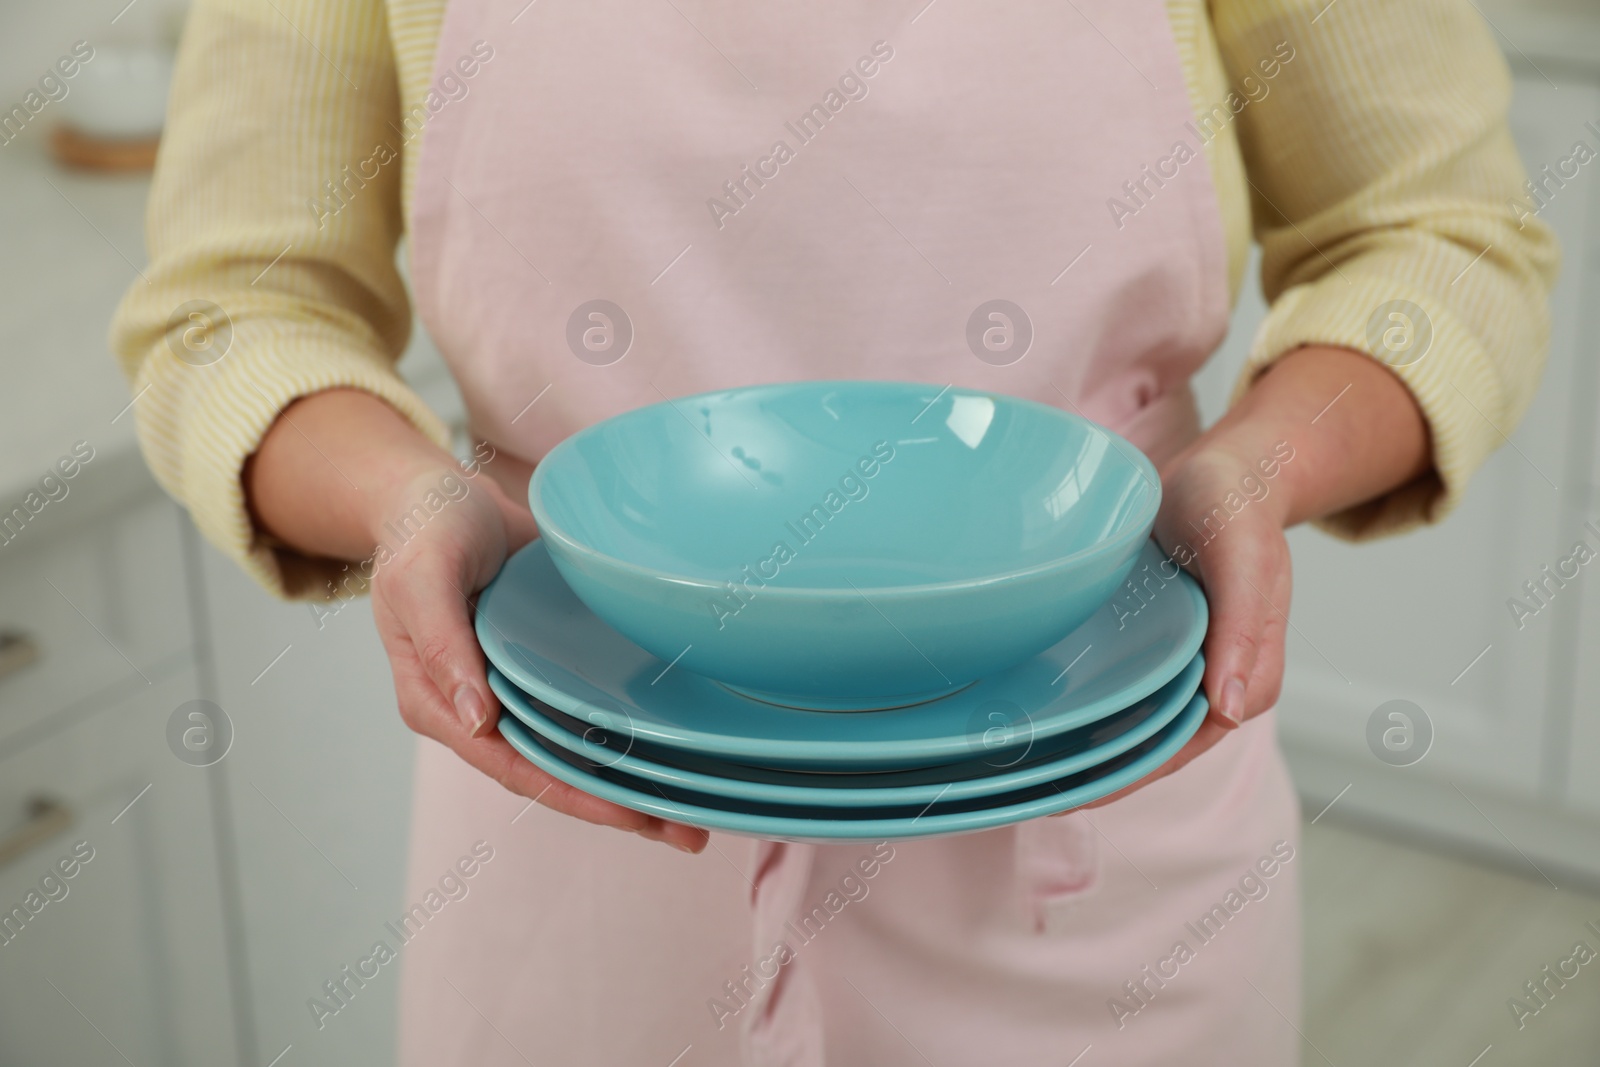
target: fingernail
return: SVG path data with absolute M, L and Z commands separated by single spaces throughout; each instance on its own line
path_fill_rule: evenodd
M 678 850 L 685 853 L 693 855 L 698 854 L 696 850 L 687 844 L 675 841 L 668 841 L 667 843 Z
M 471 686 L 464 685 L 456 690 L 453 699 L 454 705 L 463 724 L 474 737 L 487 721 L 488 711 L 479 695 Z
M 1237 677 L 1227 680 L 1223 688 L 1219 709 L 1224 717 L 1237 725 L 1242 723 L 1244 716 L 1245 686 L 1243 681 Z

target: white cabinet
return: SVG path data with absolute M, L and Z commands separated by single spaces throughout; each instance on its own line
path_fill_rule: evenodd
M 1296 583 L 1279 730 L 1293 761 L 1298 751 L 1319 768 L 1312 800 L 1321 806 L 1347 781 L 1353 788 L 1342 804 L 1390 824 L 1439 827 L 1438 812 L 1453 805 L 1483 824 L 1456 790 L 1533 804 L 1560 805 L 1572 738 L 1588 746 L 1590 768 L 1600 764 L 1600 727 L 1593 724 L 1600 674 L 1593 665 L 1571 674 L 1579 596 L 1574 588 L 1520 628 L 1505 602 L 1572 548 L 1588 503 L 1589 453 L 1596 406 L 1593 344 L 1596 276 L 1590 268 L 1598 180 L 1588 173 L 1555 197 L 1541 216 L 1562 238 L 1566 264 L 1553 301 L 1553 344 L 1543 385 L 1523 422 L 1480 471 L 1460 507 L 1442 526 L 1375 543 L 1348 545 L 1306 528 L 1291 533 Z M 1511 117 L 1514 135 L 1530 172 L 1567 155 L 1578 138 L 1594 139 L 1583 124 L 1600 114 L 1600 89 L 1565 72 L 1559 91 L 1532 72 L 1518 77 Z M 1434 746 L 1422 763 L 1399 770 L 1380 763 L 1367 748 L 1366 720 L 1381 703 L 1398 698 L 1417 703 L 1433 722 Z M 1226 347 L 1200 383 L 1203 407 L 1215 417 L 1264 309 L 1253 283 L 1236 312 Z M 1399 774 L 1426 803 L 1380 804 L 1377 799 Z M 1600 790 L 1591 771 L 1574 772 L 1570 790 L 1600 812 Z M 1590 661 L 1600 643 L 1599 619 L 1575 658 Z M 1487 824 L 1475 843 L 1515 855 Z M 1594 579 L 1585 576 L 1593 615 L 1600 614 Z M 1575 692 L 1579 730 L 1568 736 Z
M 237 1061 L 237 1041 L 219 844 L 229 831 L 213 814 L 221 770 L 185 764 L 168 745 L 168 720 L 180 706 L 201 696 L 182 555 L 183 518 L 133 456 L 98 458 L 0 553 L 0 628 L 21 636 L 35 655 L 0 676 L 0 1021 L 0 1063 L 42 1067 L 122 1062 L 200 1067 Z M 68 880 L 59 868 L 93 851 Z
M 1568 643 L 1567 653 L 1574 667 L 1574 680 L 1564 712 L 1563 748 L 1565 789 L 1573 806 L 1593 818 L 1600 819 L 1600 560 L 1585 567 L 1573 593 L 1561 607 L 1575 610 L 1560 613 L 1550 621 Z M 1591 297 L 1584 310 L 1579 358 L 1588 379 L 1574 397 L 1575 418 L 1585 419 L 1590 433 L 1585 491 L 1576 503 L 1566 525 L 1572 539 L 1587 536 L 1591 546 L 1600 545 L 1600 536 L 1584 533 L 1583 525 L 1591 522 L 1600 529 L 1600 432 L 1595 425 L 1600 419 L 1600 311 L 1600 302 Z M 1591 277 L 1600 280 L 1600 232 L 1594 232 L 1586 248 L 1567 250 L 1573 262 L 1582 257 Z M 1593 202 L 1600 206 L 1600 178 L 1590 177 L 1587 192 Z
M 399 719 L 392 682 L 366 598 L 349 603 L 320 628 L 307 603 L 275 603 L 234 564 L 207 546 L 203 554 L 204 604 L 209 615 L 217 698 L 235 724 L 238 739 L 227 761 L 241 888 L 241 918 L 257 1038 L 256 1061 L 264 1066 L 292 1043 L 283 1067 L 390 1063 L 394 1060 L 398 975 L 388 972 L 319 1030 L 306 1004 L 340 969 L 367 952 L 403 907 L 406 846 L 410 825 L 411 771 L 416 740 Z
M 142 491 L 128 499 L 107 501 L 107 481 L 120 479 L 122 471 L 101 472 L 91 464 L 70 486 L 67 496 L 49 505 L 0 552 L 0 630 L 29 646 L 35 658 L 0 675 L 0 755 L 39 731 L 58 713 L 78 714 L 146 683 L 147 678 L 192 657 L 192 642 L 179 537 L 184 519 L 141 469 L 133 468 L 130 483 Z
M 80 1067 L 123 1062 L 200 1067 L 236 1062 L 209 778 L 215 771 L 181 762 L 168 747 L 166 729 L 171 712 L 197 694 L 195 671 L 186 668 L 154 680 L 152 684 L 0 760 L 0 831 L 7 856 L 0 872 L 0 924 L 0 1063 L 44 1067 Z
M 1575 634 L 1576 668 L 1570 708 L 1570 744 L 1568 748 L 1567 791 L 1573 806 L 1594 818 L 1600 819 L 1600 574 L 1584 574 L 1577 591 L 1579 610 Z M 1600 491 L 1589 496 L 1587 512 L 1600 528 Z M 1591 536 L 1591 544 L 1600 540 Z
M 37 656 L 0 677 L 0 932 L 10 909 L 33 902 L 39 914 L 11 922 L 18 935 L 0 941 L 0 1064 L 57 1067 L 123 1062 L 178 1067 L 270 1063 L 292 1045 L 286 1065 L 385 1063 L 393 1060 L 397 984 L 375 988 L 319 1032 L 305 1004 L 339 969 L 366 951 L 402 906 L 414 738 L 399 720 L 387 666 L 364 599 L 319 624 L 305 604 L 278 604 L 195 535 L 177 508 L 157 491 L 137 456 L 125 455 L 76 487 L 0 553 L 0 629 L 26 636 Z M 186 765 L 169 748 L 167 720 L 180 705 L 199 698 L 216 699 L 232 722 L 233 745 L 215 767 Z M 59 887 L 42 881 L 81 839 L 94 852 L 57 901 L 38 905 Z

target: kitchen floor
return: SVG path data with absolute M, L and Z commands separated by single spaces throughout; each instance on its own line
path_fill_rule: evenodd
M 1528 878 L 1450 858 L 1326 822 L 1304 827 L 1303 897 L 1306 914 L 1305 1016 L 1301 1060 L 1306 1067 L 1504 1067 L 1593 1067 L 1600 1062 L 1600 955 L 1583 965 L 1564 963 L 1569 978 L 1563 988 L 1550 979 L 1543 1008 L 1523 987 L 1569 960 L 1580 940 L 1600 954 L 1600 936 L 1585 926 L 1592 921 L 1600 929 L 1600 898 L 1549 884 L 1530 869 Z M 1523 1016 L 1521 1030 L 1507 1002 L 1514 995 L 1539 1013 Z

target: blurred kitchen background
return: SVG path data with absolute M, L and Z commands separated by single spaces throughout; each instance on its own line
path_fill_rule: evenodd
M 135 444 L 131 398 L 104 340 L 112 307 L 143 265 L 142 205 L 183 3 L 170 0 L 0 0 L 0 103 L 19 103 L 79 40 L 91 42 L 96 58 L 0 148 L 0 511 L 10 511 L 69 457 L 77 468 L 26 526 L 0 543 L 0 913 L 25 902 L 33 918 L 0 943 L 0 1066 L 370 1064 L 393 1062 L 397 976 L 388 968 L 320 1031 L 305 1004 L 341 966 L 366 949 L 401 908 L 413 741 L 396 714 L 384 658 L 365 606 L 326 618 L 271 600 L 201 540 L 148 476 Z M 1548 370 L 1534 406 L 1445 527 L 1355 549 L 1305 529 L 1292 534 L 1298 577 L 1280 725 L 1308 822 L 1301 862 L 1307 920 L 1305 1062 L 1333 1064 L 1592 1064 L 1600 1061 L 1600 963 L 1586 967 L 1519 1028 L 1507 1002 L 1582 941 L 1600 951 L 1600 581 L 1586 569 L 1520 625 L 1506 605 L 1600 522 L 1600 362 L 1600 163 L 1586 165 L 1542 210 L 1566 249 Z M 1600 142 L 1600 0 L 1484 3 L 1517 78 L 1512 126 L 1530 173 Z M 1252 284 L 1224 350 L 1201 380 L 1207 418 L 1219 413 L 1262 306 Z M 401 368 L 445 416 L 460 419 L 460 400 L 421 329 Z

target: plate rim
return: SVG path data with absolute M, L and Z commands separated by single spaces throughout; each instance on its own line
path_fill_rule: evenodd
M 732 801 L 745 800 L 762 803 L 810 804 L 821 807 L 850 808 L 873 804 L 907 804 L 984 797 L 1028 787 L 1081 772 L 1135 748 L 1177 720 L 1199 689 L 1204 675 L 1204 653 L 1198 653 L 1168 684 L 1183 683 L 1143 722 L 1101 745 L 1020 771 L 998 766 L 996 773 L 958 780 L 941 786 L 937 783 L 911 786 L 802 786 L 745 781 L 674 766 L 626 751 L 605 766 L 621 773 Z M 585 759 L 581 737 L 526 702 L 538 698 L 522 692 L 502 673 L 491 665 L 488 683 L 506 711 L 533 732 Z
M 926 831 L 911 832 L 927 815 L 870 819 L 816 819 L 748 814 L 728 809 L 681 803 L 643 793 L 593 775 L 554 757 L 528 737 L 529 729 L 508 713 L 503 713 L 496 727 L 513 748 L 544 772 L 595 797 L 648 814 L 700 828 L 765 839 L 824 842 L 870 839 L 908 839 L 976 832 L 1064 812 L 1102 798 L 1138 782 L 1170 760 L 1194 736 L 1205 719 L 1210 706 L 1202 689 L 1196 692 L 1149 754 L 1109 775 L 1067 792 L 989 808 L 927 816 Z
M 890 759 L 926 760 L 966 753 L 961 739 L 948 737 L 867 741 L 757 738 L 678 727 L 666 731 L 658 726 L 630 721 L 630 728 L 637 736 L 668 747 L 683 748 L 721 757 L 778 762 L 788 765 L 823 762 L 858 766 Z M 1047 727 L 1036 727 L 1035 737 L 1046 738 L 1093 722 L 1146 697 L 1177 677 L 1199 652 L 1209 628 L 1209 605 L 1198 582 L 1181 567 L 1174 581 L 1185 591 L 1196 621 L 1182 641 L 1176 642 L 1160 666 L 1137 681 L 1088 704 L 1063 712 Z M 521 667 L 496 636 L 488 631 L 500 629 L 489 617 L 505 575 L 519 556 L 550 549 L 537 537 L 512 556 L 480 595 L 474 617 L 474 632 L 487 659 L 518 688 L 572 716 L 582 718 L 586 712 L 611 713 L 580 698 L 570 696 Z M 709 679 L 701 679 L 706 684 L 765 709 L 769 706 L 739 695 Z M 611 628 L 573 594 L 574 603 L 599 625 Z M 970 687 L 940 699 L 957 701 L 972 692 Z M 815 712 L 834 715 L 871 713 Z M 1021 669 L 1029 660 L 999 676 Z M 612 629 L 618 640 L 629 640 Z M 1077 629 L 1060 639 L 1066 642 Z

